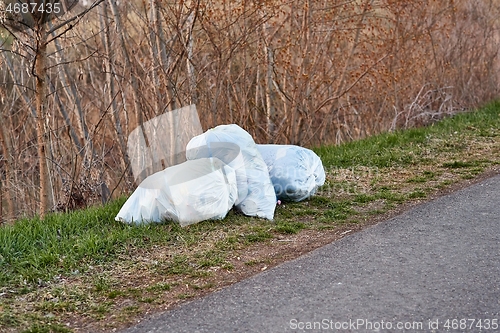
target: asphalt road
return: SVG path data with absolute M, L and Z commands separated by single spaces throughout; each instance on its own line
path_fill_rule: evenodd
M 142 332 L 356 332 L 500 332 L 500 175 L 464 189 L 421 205 L 399 216 L 342 239 L 306 255 L 203 298 L 185 304 L 173 310 L 146 320 L 123 333 Z

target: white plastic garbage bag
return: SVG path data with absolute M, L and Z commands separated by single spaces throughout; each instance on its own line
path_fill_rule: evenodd
M 235 171 L 217 158 L 203 158 L 197 160 L 189 161 L 167 168 L 148 177 L 144 180 L 125 203 L 117 215 L 115 220 L 130 223 L 137 223 L 160 222 L 165 219 L 178 222 L 182 227 L 208 219 L 223 219 L 234 204 L 237 197 L 237 189 Z
M 218 126 L 208 131 L 201 135 L 194 137 L 188 144 L 186 148 L 186 156 L 188 160 L 194 160 L 199 158 L 214 157 L 218 158 L 235 170 L 238 190 L 238 198 L 235 203 L 236 207 L 248 216 L 254 216 L 273 220 L 276 204 L 276 198 L 266 165 L 261 156 L 251 135 L 236 124 Z
M 292 145 L 256 145 L 268 167 L 271 180 L 273 184 L 278 199 L 298 202 L 308 198 L 316 192 L 317 188 L 323 185 L 325 181 L 325 171 L 320 157 L 311 150 L 306 148 Z

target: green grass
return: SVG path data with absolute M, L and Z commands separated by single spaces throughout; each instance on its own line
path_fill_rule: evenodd
M 377 198 L 377 197 L 373 195 L 369 195 L 365 193 L 363 193 L 355 195 L 354 199 L 354 202 L 362 204 L 371 202 L 376 200 Z
M 132 226 L 116 222 L 114 218 L 124 201 L 120 199 L 106 206 L 64 214 L 52 214 L 41 220 L 37 218 L 20 220 L 15 225 L 0 227 L 0 325 L 13 331 L 38 332 L 68 332 L 72 330 L 65 325 L 66 315 L 103 320 L 113 315 L 125 321 L 141 313 L 143 306 L 161 306 L 163 297 L 170 295 L 178 300 L 194 297 L 196 293 L 218 287 L 213 281 L 220 271 L 237 273 L 238 269 L 232 260 L 249 249 L 253 251 L 268 246 L 278 247 L 287 242 L 274 242 L 290 235 L 297 239 L 305 229 L 335 233 L 337 228 L 357 223 L 388 211 L 405 202 L 425 199 L 434 191 L 448 186 L 457 181 L 474 177 L 500 161 L 500 103 L 493 103 L 478 111 L 460 114 L 427 127 L 383 134 L 338 146 L 325 146 L 314 149 L 321 157 L 328 175 L 327 183 L 318 191 L 317 195 L 304 202 L 283 204 L 277 207 L 274 222 L 245 217 L 231 211 L 223 221 L 207 221 L 184 228 L 172 223 Z M 272 264 L 272 260 L 264 256 L 252 257 L 252 251 L 241 264 L 249 269 L 260 263 Z M 133 303 L 120 307 L 116 305 L 125 300 Z
M 159 292 L 163 292 L 170 291 L 172 287 L 172 285 L 167 283 L 158 283 L 156 284 L 151 286 L 147 288 L 148 291 Z
M 440 139 L 444 141 L 436 152 L 451 150 L 455 152 L 466 149 L 467 145 L 463 138 L 472 136 L 479 137 L 494 138 L 499 135 L 498 128 L 500 102 L 495 102 L 476 112 L 461 113 L 434 124 L 428 127 L 397 131 L 392 133 L 385 133 L 362 140 L 352 142 L 339 146 L 326 146 L 315 149 L 321 157 L 325 165 L 346 168 L 360 165 L 379 168 L 410 165 L 420 163 L 424 160 L 420 155 L 433 139 Z
M 374 167 L 387 167 L 395 165 L 405 165 L 417 163 L 416 157 L 408 152 L 412 152 L 418 153 L 419 149 L 419 145 L 424 144 L 428 139 L 425 131 L 421 129 L 414 129 L 406 131 L 399 131 L 392 133 L 385 133 L 367 139 L 352 142 L 339 146 L 324 146 L 315 150 L 320 154 L 325 165 L 346 168 L 360 165 Z
M 81 275 L 86 273 L 90 267 L 108 262 L 120 255 L 125 255 L 137 248 L 150 246 L 154 244 L 168 244 L 174 246 L 195 244 L 201 235 L 196 232 L 197 228 L 185 229 L 173 224 L 167 224 L 131 226 L 114 221 L 114 217 L 123 203 L 123 199 L 104 207 L 95 208 L 66 214 L 56 214 L 48 216 L 45 220 L 36 219 L 24 219 L 11 226 L 0 228 L 0 288 L 7 286 L 21 288 L 26 288 L 26 284 L 35 287 L 51 281 L 58 275 Z M 95 281 L 95 291 L 100 291 L 106 288 L 103 279 Z M 172 267 L 174 272 L 179 263 L 180 258 L 176 258 Z M 256 234 L 261 238 L 266 235 Z M 208 222 L 206 227 L 211 228 Z
M 305 224 L 301 222 L 286 222 L 282 221 L 277 223 L 275 230 L 280 233 L 287 234 L 295 234 L 299 232 L 301 230 L 306 228 Z

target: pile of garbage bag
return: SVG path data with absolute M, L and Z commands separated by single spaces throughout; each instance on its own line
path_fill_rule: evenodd
M 320 158 L 311 150 L 301 147 L 289 145 L 257 145 L 249 133 L 236 124 L 218 126 L 190 140 L 186 148 L 186 162 L 167 168 L 148 177 L 143 181 L 125 203 L 116 217 L 117 221 L 136 224 L 172 220 L 184 226 L 210 219 L 223 219 L 233 207 L 245 215 L 273 220 L 277 200 L 302 201 L 314 194 L 325 181 L 325 172 Z

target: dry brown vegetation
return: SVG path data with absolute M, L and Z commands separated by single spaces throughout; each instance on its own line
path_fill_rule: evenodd
M 51 205 L 59 209 L 81 207 L 125 193 L 133 188 L 126 151 L 127 135 L 139 124 L 165 112 L 189 104 L 196 104 L 204 129 L 225 123 L 236 123 L 247 129 L 259 143 L 289 143 L 310 146 L 338 143 L 401 127 L 418 126 L 493 99 L 498 93 L 499 2 L 491 0 L 438 1 L 430 0 L 346 0 L 232 1 L 226 0 L 200 1 L 126 1 L 106 0 L 48 45 L 47 115 L 42 115 L 46 140 Z M 32 71 L 36 60 L 33 50 L 25 47 L 29 32 L 13 37 L 1 29 L 0 136 L 0 221 L 38 212 L 40 175 L 35 93 L 37 83 Z

